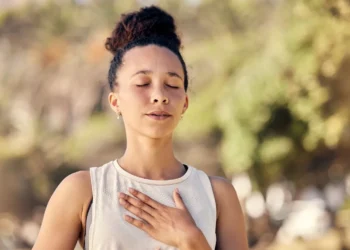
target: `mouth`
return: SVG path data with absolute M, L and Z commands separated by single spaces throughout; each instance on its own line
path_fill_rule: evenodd
M 169 118 L 172 116 L 168 113 L 164 112 L 151 112 L 153 113 L 145 114 L 149 117 L 155 120 L 164 120 Z

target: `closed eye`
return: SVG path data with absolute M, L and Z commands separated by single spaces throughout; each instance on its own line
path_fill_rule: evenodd
M 178 89 L 180 87 L 170 85 L 166 85 L 171 88 Z
M 144 87 L 149 85 L 149 83 L 145 83 L 147 84 L 135 85 L 138 87 Z

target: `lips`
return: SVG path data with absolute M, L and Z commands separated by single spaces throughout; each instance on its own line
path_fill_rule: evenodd
M 147 114 L 147 115 L 158 116 L 172 116 L 170 114 L 164 111 L 154 111 L 152 112 Z
M 164 111 L 154 111 L 152 112 L 151 112 L 147 114 L 146 115 L 151 118 L 155 120 L 163 120 L 167 119 L 172 116 L 168 113 Z

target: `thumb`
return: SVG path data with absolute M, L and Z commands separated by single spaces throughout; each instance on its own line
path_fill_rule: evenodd
M 173 197 L 175 202 L 176 207 L 180 209 L 186 210 L 186 207 L 179 192 L 179 190 L 180 189 L 176 188 L 173 193 Z

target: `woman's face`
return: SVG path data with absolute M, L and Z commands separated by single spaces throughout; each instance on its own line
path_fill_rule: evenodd
M 155 45 L 150 45 L 142 47 L 135 47 L 126 52 L 123 58 L 123 64 L 119 69 L 117 75 L 117 85 L 114 92 L 109 93 L 109 98 L 110 104 L 113 110 L 122 114 L 123 119 L 127 133 L 134 131 L 151 138 L 160 138 L 171 135 L 185 110 L 188 108 L 188 97 L 185 91 L 184 84 L 184 72 L 179 59 L 173 52 L 166 48 Z M 161 115 L 163 111 L 169 115 Z

